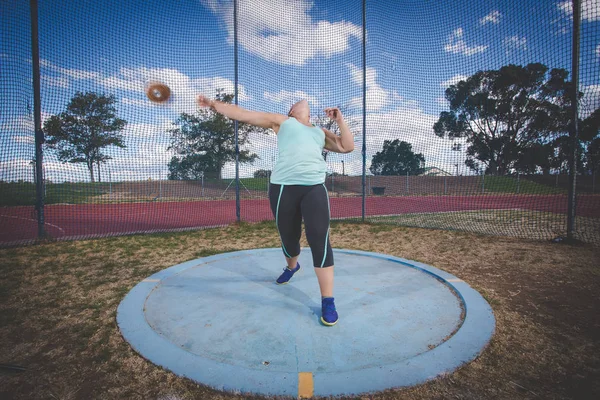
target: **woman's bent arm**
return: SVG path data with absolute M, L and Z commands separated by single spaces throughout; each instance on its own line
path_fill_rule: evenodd
M 340 137 L 328 130 L 323 128 L 326 138 L 325 148 L 331 151 L 342 153 L 348 153 L 354 151 L 354 140 L 353 135 L 344 119 L 340 110 L 336 107 L 334 107 L 325 109 L 327 116 L 336 121 L 340 130 Z

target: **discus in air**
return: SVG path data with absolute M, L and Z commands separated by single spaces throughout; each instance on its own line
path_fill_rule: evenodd
M 153 102 L 158 103 L 164 103 L 169 99 L 171 92 L 170 88 L 165 84 L 161 82 L 155 81 L 151 81 L 146 86 L 146 94 L 149 99 Z

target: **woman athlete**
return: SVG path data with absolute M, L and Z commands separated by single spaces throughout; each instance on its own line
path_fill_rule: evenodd
M 326 164 L 322 155 L 323 149 L 340 153 L 347 153 L 353 151 L 354 147 L 353 137 L 339 109 L 335 107 L 325 109 L 326 115 L 338 124 L 341 133 L 339 137 L 327 129 L 316 127 L 310 123 L 310 109 L 307 100 L 301 100 L 293 105 L 287 115 L 246 110 L 238 106 L 210 99 L 200 94 L 197 99 L 198 106 L 207 107 L 231 119 L 260 127 L 273 129 L 277 135 L 279 157 L 271 176 L 269 192 L 270 205 L 277 225 L 287 266 L 277 280 L 277 284 L 287 284 L 292 277 L 300 268 L 298 261 L 300 250 L 301 224 L 304 219 L 307 240 L 311 249 L 313 261 L 320 288 L 322 299 L 322 311 L 321 322 L 329 327 L 337 323 L 338 315 L 335 307 L 333 294 L 334 272 L 334 260 L 329 238 L 330 211 L 328 194 L 325 186 Z

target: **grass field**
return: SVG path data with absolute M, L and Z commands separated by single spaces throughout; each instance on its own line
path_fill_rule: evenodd
M 94 198 L 108 192 L 109 188 L 109 183 L 64 183 L 60 184 L 46 184 L 45 201 L 46 204 L 66 203 L 77 204 L 93 202 Z M 11 206 L 36 205 L 36 184 L 25 182 L 20 183 L 0 183 L 0 206 Z
M 240 181 L 248 190 L 266 191 L 268 190 L 269 180 L 266 178 L 241 178 Z
M 0 399 L 153 399 L 160 400 L 201 399 L 256 399 L 261 398 L 218 392 L 167 372 L 142 358 L 122 339 L 115 321 L 117 306 L 129 290 L 144 278 L 169 266 L 211 254 L 244 249 L 280 246 L 279 237 L 274 223 L 244 224 L 192 232 L 128 236 L 94 240 L 50 243 L 34 246 L 0 250 L 0 363 L 20 364 L 26 371 L 12 373 L 0 368 Z M 477 359 L 452 373 L 416 387 L 393 390 L 360 398 L 365 399 L 594 399 L 600 397 L 600 269 L 600 247 L 588 245 L 553 244 L 547 241 L 478 235 L 473 233 L 402 227 L 391 224 L 368 224 L 333 222 L 330 230 L 333 247 L 379 252 L 422 262 L 444 270 L 464 280 L 483 295 L 493 308 L 497 324 L 495 334 L 489 346 Z M 281 265 L 273 266 L 273 277 L 279 274 Z
M 548 240 L 567 235 L 566 215 L 557 213 L 518 209 L 514 210 L 480 210 L 426 213 L 406 214 L 391 216 L 369 218 L 370 221 L 377 223 L 381 222 L 403 226 L 451 230 L 455 230 L 490 235 L 507 236 L 528 239 L 544 239 Z M 573 237 L 578 240 L 600 246 L 600 219 L 576 216 Z
M 45 186 L 45 204 L 56 204 L 63 203 L 76 204 L 138 201 L 156 197 L 160 194 L 160 185 L 164 185 L 165 189 L 191 184 L 185 181 L 143 181 L 145 182 L 85 183 L 50 183 Z M 0 183 L 0 206 L 13 206 L 36 205 L 36 189 L 35 184 L 27 182 L 17 183 Z M 264 178 L 242 178 L 240 182 L 240 190 L 262 191 L 266 192 L 268 188 L 268 180 Z M 222 192 L 227 188 L 232 180 L 206 179 L 204 183 L 205 187 Z M 181 189 L 179 194 L 167 197 L 169 201 L 198 199 L 199 195 L 192 196 L 186 195 L 185 189 Z M 235 182 L 228 188 L 231 193 L 235 193 Z M 190 183 L 200 186 L 199 182 Z
M 47 183 L 45 189 L 45 204 L 67 203 L 71 204 L 128 202 L 137 201 L 189 201 L 195 199 L 221 197 L 226 190 L 230 197 L 235 194 L 235 183 L 230 179 L 206 179 L 202 181 L 161 181 L 78 183 Z M 411 177 L 410 193 L 404 193 L 404 177 L 384 177 L 393 180 L 393 185 L 387 187 L 386 195 L 443 195 L 448 187 L 453 191 L 449 194 L 470 195 L 511 193 L 509 194 L 557 194 L 566 193 L 565 189 L 548 184 L 537 183 L 526 179 L 517 180 L 513 177 L 488 176 L 482 181 L 481 177 L 452 177 L 450 183 L 444 184 L 443 178 L 421 177 Z M 0 206 L 13 206 L 36 205 L 36 185 L 28 182 L 12 183 L 1 182 L 0 187 Z M 361 177 L 345 177 L 336 177 L 333 183 L 329 177 L 326 183 L 332 192 L 346 192 L 358 195 L 362 194 Z M 267 192 L 269 183 L 268 178 L 240 178 L 240 190 L 243 196 L 249 191 L 255 194 Z
M 517 179 L 513 177 L 493 176 L 486 176 L 482 181 L 482 187 L 486 192 L 493 193 L 508 193 L 531 194 L 555 194 L 566 193 L 566 190 L 559 187 L 555 187 L 535 182 L 525 179 Z

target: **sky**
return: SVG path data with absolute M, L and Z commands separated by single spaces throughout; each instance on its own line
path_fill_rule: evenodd
M 180 112 L 195 113 L 194 97 L 199 93 L 214 96 L 218 88 L 235 91 L 233 0 L 109 0 L 97 1 L 39 0 L 42 120 L 63 111 L 76 92 L 92 91 L 116 95 L 118 116 L 128 122 L 123 134 L 127 149 L 110 148 L 105 151 L 113 158 L 103 166 L 102 177 L 113 181 L 166 179 L 172 153 L 168 150 L 170 129 Z M 541 62 L 551 68 L 571 69 L 572 11 L 569 1 L 533 0 L 511 1 L 476 0 L 462 1 L 370 0 L 366 7 L 366 156 L 368 169 L 372 156 L 382 149 L 384 140 L 402 139 L 425 157 L 427 167 L 436 167 L 454 174 L 473 174 L 464 165 L 465 151 L 452 151 L 452 142 L 434 136 L 433 125 L 448 106 L 443 94 L 447 87 L 481 70 L 497 69 L 505 65 Z M 306 97 L 316 118 L 329 106 L 341 106 L 355 136 L 355 151 L 348 154 L 331 154 L 327 159 L 329 171 L 354 175 L 362 172 L 362 114 L 362 1 L 238 0 L 238 75 L 239 105 L 252 110 L 286 113 L 292 103 Z M 33 101 L 29 2 L 1 1 L 0 85 L 6 97 L 0 104 L 0 180 L 33 180 L 34 149 L 32 107 Z M 582 115 L 600 106 L 600 0 L 582 0 L 580 90 L 584 92 Z M 246 148 L 260 156 L 256 162 L 240 166 L 240 176 L 249 177 L 258 169 L 271 169 L 277 160 L 276 135 L 252 134 Z M 52 152 L 45 151 L 45 177 L 54 182 L 90 180 L 84 164 L 61 164 Z M 143 93 L 146 82 L 159 80 L 170 86 L 173 98 L 164 106 L 149 102 Z M 224 178 L 234 177 L 234 164 L 225 165 Z

